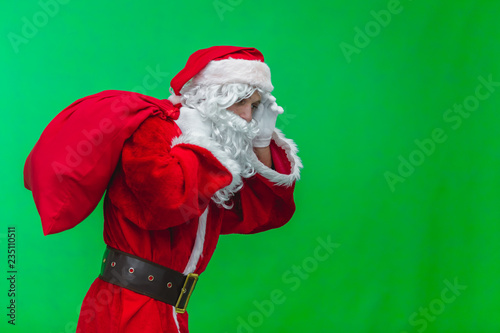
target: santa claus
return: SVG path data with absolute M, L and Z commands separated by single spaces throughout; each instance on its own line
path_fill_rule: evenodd
M 271 94 L 273 87 L 269 69 L 262 55 L 257 49 L 227 46 L 216 46 L 195 52 L 189 58 L 185 67 L 171 80 L 172 96 L 161 106 L 170 112 L 148 115 L 124 142 L 110 178 L 104 200 L 104 240 L 107 246 L 102 262 L 102 270 L 83 300 L 77 331 L 82 333 L 101 332 L 188 332 L 188 315 L 186 307 L 199 275 L 204 271 L 216 247 L 219 235 L 232 233 L 249 234 L 280 227 L 289 221 L 295 210 L 293 191 L 302 166 L 294 143 L 275 128 L 277 118 L 283 111 Z

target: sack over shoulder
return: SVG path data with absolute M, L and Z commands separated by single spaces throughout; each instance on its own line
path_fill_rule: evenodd
M 109 90 L 79 99 L 60 112 L 47 126 L 27 158 L 24 168 L 24 186 L 31 191 L 42 222 L 43 231 L 45 235 L 57 233 L 72 228 L 81 222 L 95 209 L 106 189 L 118 162 L 124 142 L 129 138 L 145 119 L 151 116 L 158 116 L 166 120 L 170 119 L 175 120 L 179 115 L 179 105 L 175 106 L 169 101 L 127 91 Z

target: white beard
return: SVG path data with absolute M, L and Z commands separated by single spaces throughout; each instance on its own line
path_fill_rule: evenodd
M 263 92 L 254 87 L 240 83 L 233 83 L 221 85 L 211 85 L 205 86 L 195 85 L 191 86 L 188 82 L 188 85 L 181 90 L 182 95 L 181 102 L 184 106 L 195 109 L 200 113 L 202 117 L 211 122 L 212 131 L 211 136 L 212 140 L 222 149 L 229 158 L 230 163 L 240 168 L 239 175 L 233 175 L 233 182 L 225 188 L 219 190 L 213 195 L 212 200 L 226 208 L 230 208 L 232 204 L 230 200 L 243 186 L 242 178 L 248 178 L 252 176 L 256 173 L 254 167 L 256 159 L 257 159 L 253 150 L 253 140 L 259 132 L 256 121 L 247 122 L 243 119 L 226 108 L 241 100 L 249 97 L 257 90 L 262 96 Z
M 213 121 L 212 126 L 213 129 L 212 138 L 222 146 L 225 151 L 229 154 L 232 159 L 239 163 L 242 169 L 242 177 L 247 178 L 254 174 L 253 167 L 251 166 L 250 159 L 253 153 L 253 140 L 258 133 L 259 129 L 255 120 L 248 122 L 229 111 L 223 110 L 225 113 L 224 118 L 220 118 L 216 120 L 210 119 Z
M 211 118 L 213 131 L 211 137 L 222 146 L 222 147 L 231 158 L 241 166 L 241 178 L 249 178 L 255 174 L 255 170 L 251 162 L 254 154 L 253 149 L 253 140 L 258 133 L 259 129 L 255 120 L 248 122 L 231 112 L 222 108 L 215 118 Z M 240 190 L 243 184 L 241 183 L 238 187 L 230 191 L 226 189 L 221 189 L 215 193 L 214 198 L 216 202 L 223 202 L 222 206 L 229 208 L 228 202 L 231 197 Z

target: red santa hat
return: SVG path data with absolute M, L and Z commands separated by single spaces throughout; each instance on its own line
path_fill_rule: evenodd
M 264 91 L 271 92 L 274 88 L 271 82 L 270 68 L 264 63 L 264 58 L 261 52 L 254 48 L 250 48 L 231 46 L 214 46 L 209 48 L 198 50 L 190 56 L 185 67 L 171 80 L 171 86 L 176 96 L 180 96 L 182 87 L 190 80 L 196 85 L 204 85 L 234 83 L 244 83 L 261 88 Z

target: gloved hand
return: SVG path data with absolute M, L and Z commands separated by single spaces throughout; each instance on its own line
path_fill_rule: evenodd
M 276 98 L 269 93 L 263 100 L 253 115 L 253 119 L 257 121 L 259 129 L 259 134 L 254 138 L 253 143 L 253 147 L 268 147 L 270 143 L 275 127 L 277 118 L 278 115 L 284 112 L 283 108 L 276 104 Z
M 178 119 L 175 121 L 183 133 L 184 134 L 188 133 L 192 135 L 206 137 L 210 137 L 212 132 L 212 122 L 206 118 L 201 115 L 199 111 L 186 107 L 182 107 L 180 110 L 180 114 Z

